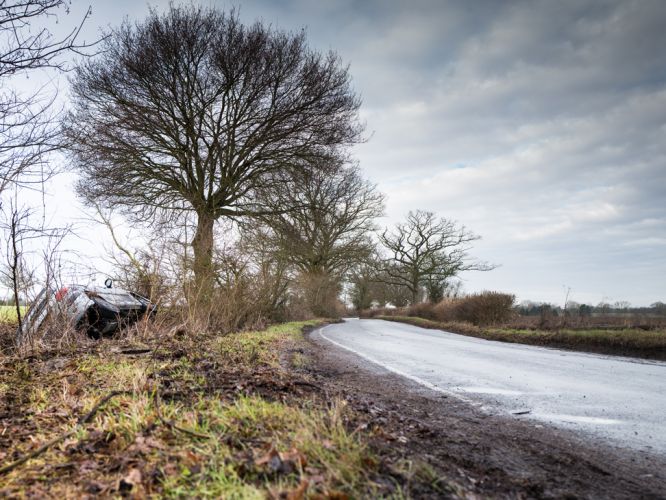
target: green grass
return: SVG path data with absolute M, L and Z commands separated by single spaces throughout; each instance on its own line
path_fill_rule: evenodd
M 217 349 L 223 357 L 230 362 L 241 365 L 250 365 L 261 364 L 275 367 L 279 366 L 279 346 L 285 342 L 301 339 L 303 328 L 320 324 L 319 320 L 285 323 L 272 326 L 263 331 L 251 331 L 229 334 L 219 339 Z
M 376 316 L 376 319 L 401 322 L 425 328 L 442 330 L 485 339 L 514 343 L 553 347 L 601 353 L 642 357 L 652 359 L 666 359 L 666 330 L 645 330 L 633 328 L 618 330 L 610 330 L 601 328 L 581 329 L 564 329 L 552 331 L 495 327 L 480 327 L 467 323 L 454 322 L 444 323 L 417 317 L 397 316 Z
M 46 490 L 51 496 L 76 497 L 87 494 L 90 483 L 103 486 L 111 497 L 118 494 L 119 481 L 136 473 L 142 479 L 131 489 L 131 496 L 181 498 L 267 498 L 291 493 L 295 496 L 339 493 L 351 497 L 376 497 L 374 484 L 369 478 L 378 463 L 360 433 L 347 429 L 348 409 L 344 401 L 329 401 L 325 406 L 310 399 L 284 399 L 280 388 L 293 376 L 281 366 L 279 352 L 302 339 L 302 329 L 322 322 L 312 321 L 277 325 L 261 331 L 187 339 L 169 344 L 155 341 L 155 356 L 122 356 L 112 342 L 98 344 L 98 350 L 74 354 L 59 369 L 46 369 L 43 365 L 17 360 L 10 369 L 0 373 L 0 396 L 10 399 L 32 418 L 0 437 L 0 462 L 6 462 L 68 431 L 75 430 L 75 435 L 0 478 L 0 496 L 42 496 Z M 278 393 L 272 399 L 237 388 L 249 379 L 260 381 L 265 388 L 275 381 Z M 101 407 L 89 425 L 77 426 L 77 417 L 85 414 L 112 391 L 125 391 Z M 223 369 L 222 382 L 230 386 L 221 392 L 208 389 L 208 377 Z M 272 468 L 266 457 L 279 457 L 278 463 L 288 464 L 285 470 Z M 210 370 L 212 364 L 221 368 Z
M 15 306 L 11 305 L 0 305 L 0 322 L 5 323 L 9 323 L 13 324 L 17 322 L 17 315 Z M 21 308 L 23 315 L 27 311 L 27 307 L 23 306 Z
M 195 477 L 188 469 L 169 476 L 164 485 L 165 493 L 170 496 L 261 498 L 274 486 L 284 490 L 296 488 L 302 479 L 304 466 L 319 471 L 325 482 L 336 485 L 343 490 L 353 492 L 358 488 L 369 454 L 358 438 L 346 431 L 342 423 L 343 404 L 339 403 L 326 410 L 296 408 L 279 402 L 270 402 L 258 397 L 239 397 L 232 405 L 213 400 L 202 400 L 193 412 L 188 413 L 182 408 L 174 407 L 168 411 L 170 415 L 180 416 L 178 424 L 211 436 L 209 440 L 202 440 L 189 444 L 184 440 L 180 445 L 201 457 L 201 470 Z M 293 472 L 284 476 L 275 484 L 264 478 L 268 471 L 260 458 L 268 453 L 293 458 Z M 236 459 L 243 454 L 250 463 L 241 467 Z

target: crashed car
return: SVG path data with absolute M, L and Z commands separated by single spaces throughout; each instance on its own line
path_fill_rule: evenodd
M 145 317 L 153 317 L 157 311 L 157 306 L 148 299 L 136 293 L 119 288 L 113 288 L 111 280 L 107 280 L 104 287 L 73 285 L 64 286 L 57 290 L 50 287 L 44 288 L 36 297 L 17 332 L 17 343 L 21 344 L 25 339 L 32 338 L 51 318 L 62 318 L 77 329 L 84 330 L 92 339 L 111 335 Z

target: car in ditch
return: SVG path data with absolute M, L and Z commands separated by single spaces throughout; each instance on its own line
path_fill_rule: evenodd
M 146 317 L 154 317 L 158 307 L 147 298 L 125 289 L 112 287 L 112 280 L 107 279 L 104 287 L 76 285 L 67 285 L 57 289 L 47 286 L 36 297 L 17 331 L 17 344 L 21 344 L 27 339 L 33 338 L 51 321 L 61 321 L 79 330 L 83 330 L 92 338 L 99 338 L 112 335 L 121 329 L 129 326 Z

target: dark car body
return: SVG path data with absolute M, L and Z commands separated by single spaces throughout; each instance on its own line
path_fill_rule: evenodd
M 157 307 L 150 300 L 138 294 L 119 288 L 76 285 L 68 285 L 57 289 L 46 287 L 35 298 L 22 323 L 22 327 L 17 330 L 17 340 L 19 344 L 26 338 L 32 338 L 46 323 L 51 318 L 59 317 L 75 328 L 85 330 L 90 337 L 97 338 L 112 334 L 146 316 L 151 317 L 157 313 Z

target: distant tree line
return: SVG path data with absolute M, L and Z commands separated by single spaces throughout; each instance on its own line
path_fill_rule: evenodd
M 539 316 L 547 313 L 556 316 L 570 316 L 585 317 L 605 315 L 645 315 L 666 316 L 666 304 L 659 301 L 654 303 L 649 306 L 633 307 L 628 302 L 622 301 L 618 301 L 613 303 L 601 302 L 596 305 L 583 304 L 571 301 L 567 303 L 566 307 L 557 306 L 547 303 L 542 303 L 525 301 L 515 307 L 516 311 L 523 316 Z

